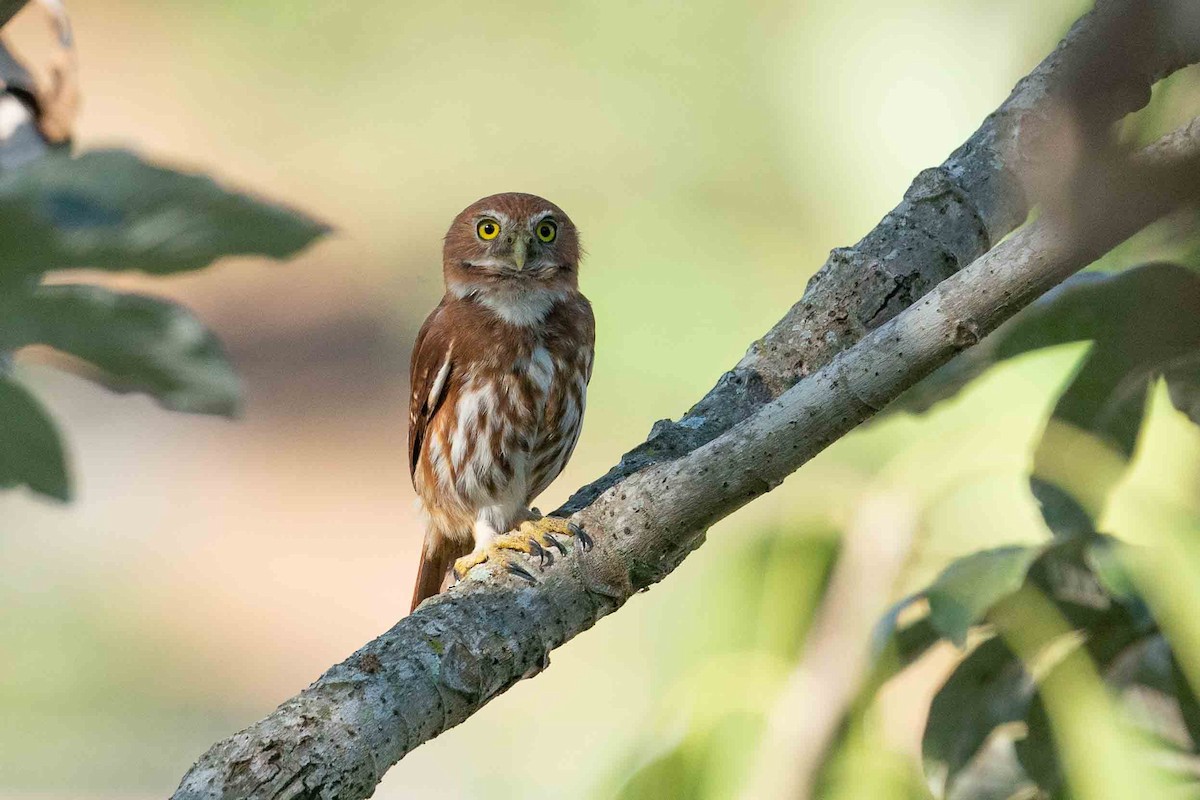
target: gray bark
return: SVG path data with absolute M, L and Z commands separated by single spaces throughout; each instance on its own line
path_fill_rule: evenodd
M 811 282 L 805 296 L 679 423 L 658 423 L 648 440 L 599 481 L 577 493 L 563 510 L 591 534 L 596 546 L 587 553 L 577 548 L 539 572 L 535 586 L 495 569 L 476 569 L 466 582 L 430 601 L 265 718 L 206 752 L 184 778 L 174 798 L 368 798 L 387 769 L 418 745 L 464 720 L 497 694 L 548 665 L 548 653 L 623 604 L 633 593 L 663 578 L 700 542 L 706 527 L 778 485 L 792 471 L 1049 288 L 1172 207 L 1170 192 L 1112 206 L 1082 232 L 1044 217 L 994 248 L 995 243 L 1023 221 L 1029 209 L 1021 181 L 1057 111 L 1069 108 L 1087 129 L 1114 121 L 1148 99 L 1149 87 L 1161 76 L 1200 57 L 1200 37 L 1174 17 L 1166 28 L 1167 3 L 1136 3 L 1132 16 L 1121 16 L 1122 3 L 1102 2 L 945 163 L 918 176 L 901 204 L 854 248 L 835 251 Z M 1139 161 L 1160 176 L 1195 170 L 1200 149 L 1200 122 L 1148 150 Z M 1137 39 L 1113 60 L 1114 45 Z M 1096 80 L 1105 86 L 1099 102 L 1092 101 Z
M 1005 102 L 940 166 L 922 171 L 913 181 L 900 204 L 854 247 L 836 249 L 809 282 L 803 296 L 679 422 L 659 422 L 645 443 L 628 453 L 607 475 L 576 492 L 564 509 L 573 512 L 585 507 L 604 490 L 644 467 L 688 453 L 736 424 L 928 292 L 934 286 L 978 258 L 1024 221 L 1031 206 L 1022 185 L 1045 164 L 1039 162 L 1040 141 L 1064 111 L 1080 116 L 1090 131 L 1098 130 L 1148 103 L 1153 83 L 1200 58 L 1200 12 L 1185 0 L 1099 0 L 1094 11 L 1079 20 L 1052 54 L 1019 82 Z

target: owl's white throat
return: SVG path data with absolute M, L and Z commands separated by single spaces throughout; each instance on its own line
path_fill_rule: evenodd
M 461 299 L 470 298 L 482 305 L 508 324 L 521 327 L 533 326 L 541 323 L 556 304 L 566 299 L 568 294 L 567 290 L 525 286 L 517 290 L 503 288 L 454 285 L 450 289 L 451 293 Z

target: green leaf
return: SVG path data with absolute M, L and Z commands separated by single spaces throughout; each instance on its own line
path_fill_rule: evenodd
M 86 361 L 98 370 L 83 373 L 117 391 L 138 391 L 152 395 L 163 407 L 184 412 L 233 415 L 238 407 L 241 386 L 216 337 L 187 309 L 172 302 L 143 295 L 118 293 L 98 286 L 80 285 L 41 286 L 9 310 L 9 319 L 21 332 L 24 344 L 43 343 Z
M 1109 316 L 1083 325 L 1078 307 L 1066 313 L 1076 318 L 1078 332 L 1090 327 L 1095 343 L 1058 401 L 1036 449 L 1031 485 L 1049 529 L 1059 538 L 1091 535 L 1112 490 L 1125 474 L 1133 456 L 1145 416 L 1151 383 L 1159 375 L 1167 376 L 1174 402 L 1186 412 L 1200 403 L 1200 373 L 1195 366 L 1200 347 L 1200 276 L 1179 266 L 1153 263 L 1077 288 L 1074 300 Z
M 961 648 L 965 646 L 969 629 L 983 620 L 989 610 L 999 601 L 1022 586 L 1030 567 L 1043 550 L 1039 547 L 1010 546 L 977 552 L 952 562 L 926 590 L 900 604 L 905 606 L 918 598 L 925 598 L 929 605 L 928 622 L 937 634 L 951 641 Z M 894 620 L 900 609 L 899 605 L 884 619 Z
M 1083 557 L 1091 571 L 1109 596 L 1135 611 L 1137 616 L 1150 614 L 1137 588 L 1135 579 L 1123 555 L 1133 546 L 1107 536 L 1100 536 L 1086 547 Z
M 962 661 L 934 698 L 924 732 L 922 747 L 927 775 L 945 787 L 940 796 L 950 796 L 956 777 L 971 763 L 994 730 L 1001 725 L 1022 720 L 1026 715 L 1034 690 L 1033 682 L 1020 660 L 999 636 L 982 643 Z
M 1164 371 L 1164 376 L 1170 398 L 1174 407 L 1187 416 L 1193 423 L 1200 424 L 1200 357 L 1177 362 Z
M 1092 535 L 1095 531 L 1095 521 L 1093 517 L 1073 495 L 1050 481 L 1031 475 L 1029 479 L 1031 491 L 1038 505 L 1044 521 L 1051 532 L 1057 539 L 1068 539 Z
M 1056 403 L 1052 419 L 1097 436 L 1127 462 L 1132 457 L 1145 413 L 1149 387 L 1155 364 L 1141 359 L 1151 354 L 1135 354 L 1117 353 L 1108 348 L 1097 346 L 1088 356 Z
M 1130 463 L 1142 425 L 1148 400 L 1150 381 L 1156 365 L 1137 363 L 1133 354 L 1097 343 L 1060 397 L 1035 450 L 1031 488 L 1040 505 L 1047 526 L 1059 539 L 1092 534 L 1111 491 L 1124 475 Z
M 63 449 L 55 426 L 34 397 L 22 387 L 5 375 L 0 374 L 0 489 L 25 485 L 36 492 L 66 502 L 70 497 L 70 488 Z
M 1030 568 L 1027 582 L 1053 603 L 1065 622 L 1073 629 L 1086 631 L 1088 635 L 1084 644 L 1090 656 L 1101 666 L 1108 664 L 1116 655 L 1153 632 L 1154 626 L 1146 605 L 1127 583 L 1129 577 L 1120 575 L 1116 552 L 1121 545 L 1110 537 L 1097 534 L 1089 538 L 1062 540 L 1050 547 Z
M 878 657 L 888 656 L 887 677 L 908 666 L 941 638 L 948 639 L 961 648 L 965 646 L 969 628 L 983 621 L 988 611 L 999 601 L 1022 586 L 1031 566 L 1043 551 L 1041 547 L 1008 546 L 974 553 L 954 561 L 944 569 L 929 587 L 896 603 L 878 622 L 872 634 L 873 649 Z M 929 614 L 903 627 L 899 625 L 900 616 L 908 607 L 921 600 L 927 600 L 929 607 Z
M 893 605 L 876 624 L 871 634 L 872 652 L 877 662 L 874 670 L 879 673 L 878 682 L 880 686 L 894 675 L 906 668 L 922 656 L 930 648 L 941 640 L 942 636 L 931 624 L 927 615 L 904 626 L 899 625 L 900 615 L 915 601 L 924 596 L 919 593 L 903 599 Z
M 109 270 L 141 270 L 156 275 L 198 269 L 224 256 L 240 254 L 285 258 L 295 253 L 329 230 L 326 226 L 284 206 L 225 189 L 206 176 L 183 173 L 149 163 L 128 152 L 111 150 L 90 152 L 76 159 L 56 152 L 0 176 L 0 280 L 12 281 L 51 269 L 88 267 Z
M 1064 789 L 1063 775 L 1056 741 L 1054 737 L 1050 718 L 1040 695 L 1035 695 L 1029 703 L 1028 712 L 1025 718 L 1026 728 L 1026 735 L 1015 743 L 1016 754 L 1021 765 L 1027 773 L 1043 791 L 1053 796 L 1058 796 Z

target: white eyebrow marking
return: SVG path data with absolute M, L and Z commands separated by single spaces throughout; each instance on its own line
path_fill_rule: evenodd
M 505 214 L 495 210 L 487 209 L 480 212 L 476 219 L 478 220 L 487 217 L 489 217 L 497 220 L 504 224 L 510 223 L 509 217 Z

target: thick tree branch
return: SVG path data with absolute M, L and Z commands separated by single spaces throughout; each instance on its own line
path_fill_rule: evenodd
M 1163 77 L 1200 60 L 1200 15 L 1188 0 L 1098 0 L 1095 10 L 1078 21 L 1051 55 L 1019 82 L 1004 103 L 940 166 L 922 171 L 913 181 L 902 202 L 854 247 L 836 249 L 809 282 L 802 299 L 678 422 L 658 422 L 647 441 L 626 455 L 605 477 L 577 491 L 564 509 L 573 512 L 585 507 L 607 488 L 648 465 L 678 457 L 711 440 L 832 359 L 839 352 L 916 301 L 945 278 L 974 261 L 1024 221 L 1031 206 L 1023 186 L 1047 166 L 1041 139 L 1055 131 L 1064 112 L 1080 116 L 1083 130 L 1098 131 L 1149 102 L 1151 87 Z
M 1153 81 L 1199 56 L 1200 36 L 1179 37 L 1180 26 L 1164 28 L 1166 3 L 1138 2 L 1133 17 L 1121 17 L 1117 2 L 1103 2 L 942 167 L 921 174 L 900 206 L 856 247 L 834 252 L 798 305 L 679 423 L 657 425 L 649 440 L 605 478 L 577 494 L 567 508 L 597 542 L 592 552 L 572 551 L 528 586 L 510 574 L 481 573 L 432 600 L 258 723 L 210 749 L 184 778 L 175 798 L 367 798 L 386 770 L 414 747 L 462 721 L 515 682 L 546 667 L 549 651 L 592 625 L 633 594 L 668 574 L 696 545 L 706 527 L 777 485 L 796 468 L 1052 286 L 1171 208 L 1178 199 L 1167 192 L 1135 199 L 1088 218 L 1105 224 L 1066 228 L 1047 215 L 983 255 L 1024 218 L 1028 210 L 1021 179 L 1038 150 L 1037 141 L 1062 108 L 1078 109 L 1085 126 L 1110 122 L 1145 101 Z M 1195 174 L 1200 153 L 1200 122 L 1144 153 L 1139 165 L 1158 174 Z M 1105 114 L 1079 102 L 1081 74 L 1109 85 Z M 1132 48 L 1120 65 L 1099 57 L 1112 42 L 1144 34 L 1160 46 Z
M 546 666 L 549 651 L 585 629 L 671 569 L 695 544 L 699 531 L 782 482 L 786 476 L 959 351 L 971 345 L 1025 305 L 1171 208 L 1175 201 L 1152 196 L 1123 199 L 1110 206 L 1101 238 L 1072 237 L 1046 218 L 1033 223 L 934 289 L 931 293 L 734 428 L 682 458 L 646 469 L 607 491 L 574 519 L 595 535 L 596 547 L 586 554 L 576 549 L 542 573 L 535 587 L 503 572 L 469 580 L 433 599 L 284 704 L 270 716 L 209 750 L 186 776 L 175 798 L 361 798 L 369 796 L 387 768 L 416 746 L 467 718 L 495 695 Z M 1139 160 L 1158 174 L 1200 174 L 1200 118 L 1146 151 Z

